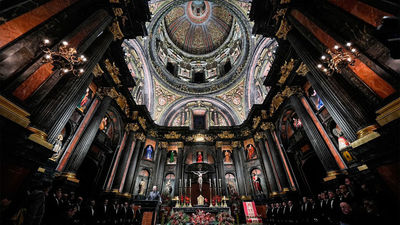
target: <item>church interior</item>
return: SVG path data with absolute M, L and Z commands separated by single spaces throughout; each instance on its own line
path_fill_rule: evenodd
M 0 3 L 0 223 L 6 225 L 52 225 L 215 224 L 268 224 L 272 225 L 309 224 L 333 225 L 380 224 L 398 224 L 400 195 L 400 3 L 395 0 L 82 0 L 6 0 Z

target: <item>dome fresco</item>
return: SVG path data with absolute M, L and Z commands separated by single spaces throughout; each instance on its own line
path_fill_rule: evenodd
M 165 17 L 165 24 L 169 37 L 175 45 L 183 51 L 193 54 L 204 54 L 209 53 L 218 48 L 228 37 L 232 26 L 233 18 L 229 11 L 223 7 L 215 3 L 206 1 L 190 1 L 172 9 Z
M 248 20 L 248 3 L 241 1 L 212 0 L 208 1 L 191 1 L 177 0 L 169 1 L 151 0 L 150 5 L 153 15 L 151 21 L 147 26 L 150 38 L 138 38 L 124 41 L 123 46 L 126 53 L 125 58 L 137 85 L 132 90 L 132 96 L 138 104 L 146 105 L 156 124 L 168 126 L 187 126 L 194 130 L 200 123 L 207 129 L 213 126 L 222 126 L 239 125 L 244 121 L 253 105 L 262 103 L 269 89 L 262 85 L 274 59 L 274 52 L 278 44 L 274 39 L 251 36 L 251 25 Z M 204 78 L 197 81 L 198 76 Z

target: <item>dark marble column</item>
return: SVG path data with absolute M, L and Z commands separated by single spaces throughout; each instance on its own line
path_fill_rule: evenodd
M 270 130 L 265 131 L 266 138 L 265 143 L 267 149 L 270 153 L 270 157 L 271 165 L 274 166 L 277 172 L 280 183 L 283 191 L 289 190 L 290 186 L 287 177 L 286 171 L 285 171 L 281 157 L 279 154 L 279 151 L 276 146 L 272 136 Z
M 139 164 L 140 160 L 142 159 L 142 155 L 141 152 L 144 151 L 143 146 L 144 142 L 137 139 L 136 141 L 136 145 L 134 151 L 131 162 L 129 166 L 127 175 L 125 179 L 125 183 L 124 185 L 123 192 L 126 193 L 134 194 L 134 190 L 136 181 L 135 179 L 138 175 L 139 171 L 138 172 Z
M 156 165 L 155 166 L 156 175 L 154 180 L 153 181 L 153 186 L 157 186 L 158 189 L 161 193 L 162 189 L 162 185 L 164 177 L 165 164 L 167 159 L 167 149 L 162 147 L 163 146 L 159 146 L 159 153 Z
M 239 155 L 240 148 L 234 148 L 232 152 L 233 160 L 236 172 L 236 178 L 238 186 L 238 192 L 240 196 L 245 195 L 246 191 L 245 186 L 245 182 L 243 173 L 243 163 L 240 158 Z
M 321 162 L 327 173 L 331 173 L 331 172 L 339 170 L 338 166 L 335 160 L 325 142 L 323 138 L 319 132 L 312 119 L 308 114 L 306 110 L 303 106 L 300 100 L 297 96 L 294 95 L 290 97 L 290 103 L 301 120 L 305 131 L 310 141 L 317 156 Z
M 217 185 L 221 185 L 221 189 L 222 193 L 220 193 L 219 192 L 220 196 L 226 195 L 227 191 L 226 187 L 225 174 L 223 161 L 223 157 L 221 148 L 217 148 L 216 155 L 216 164 L 218 171 L 219 174 L 218 179 L 218 183 L 220 178 L 222 183 Z M 219 186 L 218 187 L 219 189 Z
M 183 148 L 179 148 L 178 151 L 176 172 L 176 176 L 175 185 L 174 194 L 175 196 L 179 196 L 179 182 L 181 178 L 182 180 L 181 184 L 183 187 L 184 183 L 183 178 L 182 176 L 184 164 L 183 159 Z
M 51 143 L 64 127 L 78 104 L 83 94 L 86 89 L 89 82 L 92 78 L 92 70 L 101 58 L 113 39 L 111 32 L 104 32 L 91 46 L 86 53 L 88 60 L 84 67 L 85 72 L 81 76 L 76 77 L 71 74 L 67 74 L 58 83 L 38 107 L 34 110 L 32 119 L 34 126 L 36 126 L 48 133 L 48 141 Z
M 99 126 L 107 111 L 111 103 L 112 98 L 108 96 L 105 96 L 102 101 L 101 104 L 95 113 L 84 133 L 80 139 L 77 145 L 73 151 L 65 167 L 64 172 L 69 173 L 75 174 L 81 165 L 86 155 L 90 148 L 93 141 L 94 140 L 99 129 Z
M 124 148 L 121 154 L 117 168 L 113 182 L 112 187 L 113 191 L 115 189 L 119 190 L 122 182 L 125 170 L 127 166 L 128 160 L 131 156 L 129 155 L 133 147 L 134 149 L 135 145 L 135 133 L 132 131 L 130 131 L 129 135 Z
M 262 138 L 259 142 L 258 140 L 259 151 L 262 161 L 262 167 L 264 168 L 265 172 L 266 183 L 268 186 L 270 190 L 270 193 L 263 193 L 266 194 L 268 197 L 268 194 L 276 195 L 281 191 L 279 187 L 277 179 L 275 176 L 270 158 L 268 157 L 267 152 L 263 143 L 263 142 Z
M 353 141 L 357 139 L 357 132 L 371 124 L 368 121 L 368 115 L 362 107 L 357 104 L 351 97 L 349 93 L 332 77 L 328 76 L 316 67 L 320 62 L 319 57 L 310 43 L 306 40 L 297 31 L 293 30 L 288 35 L 288 39 L 295 51 L 306 65 L 310 71 L 306 76 L 309 81 L 320 97 L 331 116 L 342 130 L 345 136 L 349 141 Z

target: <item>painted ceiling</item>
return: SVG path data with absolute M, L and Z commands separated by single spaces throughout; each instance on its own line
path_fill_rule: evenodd
M 211 52 L 219 47 L 227 38 L 231 29 L 233 17 L 225 8 L 215 3 L 207 1 L 190 1 L 173 8 L 165 17 L 165 23 L 168 34 L 174 44 L 184 51 L 193 54 L 203 54 Z
M 272 39 L 252 36 L 251 31 L 252 25 L 247 17 L 250 6 L 249 1 L 229 0 L 191 1 L 177 0 L 153 0 L 149 2 L 151 11 L 153 15 L 152 20 L 148 25 L 149 37 L 126 40 L 122 45 L 125 52 L 125 59 L 137 85 L 131 91 L 136 103 L 140 105 L 146 105 L 152 117 L 157 124 L 168 126 L 186 126 L 193 127 L 193 115 L 204 115 L 207 119 L 206 127 L 238 125 L 245 120 L 253 104 L 261 104 L 269 91 L 263 84 L 273 62 L 275 50 L 278 46 L 276 41 Z M 233 65 L 231 70 L 232 76 L 219 77 L 215 83 L 209 83 L 200 85 L 182 81 L 176 82 L 174 75 L 165 72 L 166 65 L 158 58 L 160 54 L 158 47 L 155 53 L 156 58 L 152 58 L 151 48 L 155 46 L 167 46 L 162 53 L 165 62 L 175 61 L 182 57 L 188 65 L 199 65 L 203 62 L 215 62 L 219 67 L 218 58 L 222 54 L 237 65 Z M 160 42 L 166 34 L 169 36 L 165 44 L 151 46 L 152 42 Z M 240 32 L 240 40 L 247 40 L 238 47 L 236 36 Z M 243 52 L 241 58 L 237 56 L 237 49 Z M 173 81 L 166 83 L 166 78 Z M 208 88 L 213 91 L 203 91 Z M 232 44 L 226 43 L 232 40 Z M 183 61 L 177 65 L 183 65 Z

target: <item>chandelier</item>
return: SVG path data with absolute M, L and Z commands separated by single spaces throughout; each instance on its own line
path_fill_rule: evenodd
M 348 42 L 349 43 L 346 43 L 345 47 L 343 47 L 338 44 L 334 46 L 333 50 L 329 49 L 325 51 L 329 54 L 327 55 L 322 55 L 321 57 L 322 63 L 316 66 L 326 74 L 330 76 L 331 75 L 335 72 L 341 73 L 343 69 L 349 65 L 354 67 L 355 59 L 355 58 L 359 56 L 359 54 L 356 48 L 352 47 L 352 43 Z
M 64 41 L 59 45 L 57 50 L 53 50 L 48 47 L 50 43 L 49 39 L 44 39 L 41 48 L 45 54 L 43 60 L 44 63 L 51 63 L 56 70 L 60 69 L 62 73 L 67 73 L 72 72 L 75 76 L 79 76 L 84 73 L 83 65 L 88 59 L 83 55 L 78 56 L 76 48 L 68 48 L 68 42 Z

